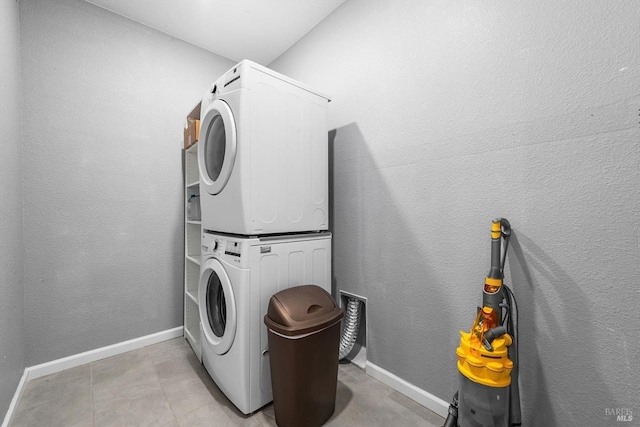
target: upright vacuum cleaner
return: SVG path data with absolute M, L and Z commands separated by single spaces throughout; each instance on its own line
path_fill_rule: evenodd
M 518 329 L 517 306 L 513 291 L 503 283 L 503 273 L 511 230 L 509 222 L 504 217 L 492 220 L 491 237 L 491 268 L 485 280 L 483 291 L 483 305 L 479 307 L 475 321 L 469 332 L 460 331 L 461 336 L 460 345 L 456 351 L 460 385 L 449 408 L 448 416 L 443 427 L 509 427 L 521 425 L 521 414 L 518 381 Z

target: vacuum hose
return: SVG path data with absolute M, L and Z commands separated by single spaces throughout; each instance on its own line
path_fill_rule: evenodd
M 351 351 L 357 339 L 360 321 L 360 312 L 361 300 L 349 296 L 344 319 L 344 327 L 341 338 L 339 348 L 339 360 L 345 358 Z

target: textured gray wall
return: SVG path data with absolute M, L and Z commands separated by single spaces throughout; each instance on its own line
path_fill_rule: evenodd
M 234 64 L 230 61 L 80 0 L 24 0 L 20 2 L 24 115 L 25 119 L 23 146 L 24 202 L 25 321 L 27 364 L 29 366 L 175 327 L 183 324 L 183 218 L 181 148 L 183 121 L 211 82 Z
M 335 287 L 368 297 L 369 332 L 367 353 L 370 361 L 449 402 L 458 384 L 454 352 L 459 342 L 459 330 L 471 327 L 489 264 L 490 220 L 498 215 L 510 219 L 515 231 L 505 272 L 519 301 L 524 425 L 543 427 L 565 425 L 602 427 L 616 424 L 615 417 L 606 416 L 606 408 L 628 408 L 640 419 L 640 138 L 640 3 L 633 1 L 574 0 L 561 2 L 349 0 L 270 66 L 333 96 L 329 112 L 332 144 L 332 175 Z
M 18 3 L 14 0 L 0 0 L 0 86 L 0 420 L 4 417 L 24 370 L 25 362 L 23 265 L 22 256 L 22 196 L 20 110 L 20 69 L 19 18 Z

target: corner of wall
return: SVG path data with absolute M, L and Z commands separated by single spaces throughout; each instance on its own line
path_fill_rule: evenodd
M 24 279 L 22 173 L 22 157 L 21 130 L 22 118 L 20 42 L 20 19 L 19 6 L 18 0 L 0 2 L 0 41 L 2 53 L 0 75 L 1 79 L 6 85 L 0 98 L 0 127 L 4 133 L 0 146 L 0 198 L 3 202 L 0 208 L 0 230 L 4 241 L 0 249 L 0 341 L 2 345 L 0 355 L 0 414 L 4 413 L 15 404 L 16 396 L 20 389 L 21 380 L 24 376 L 26 348 L 24 334 Z

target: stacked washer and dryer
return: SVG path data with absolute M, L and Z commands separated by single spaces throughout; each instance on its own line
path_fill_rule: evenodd
M 304 284 L 316 284 L 331 293 L 331 235 L 328 231 L 328 167 L 327 96 L 289 78 L 246 59 L 220 77 L 205 94 L 201 108 L 201 131 L 198 153 L 202 217 L 202 254 L 199 289 L 202 353 L 203 364 L 217 385 L 243 413 L 248 414 L 272 401 L 272 394 L 267 333 L 263 320 L 271 296 L 282 289 Z

